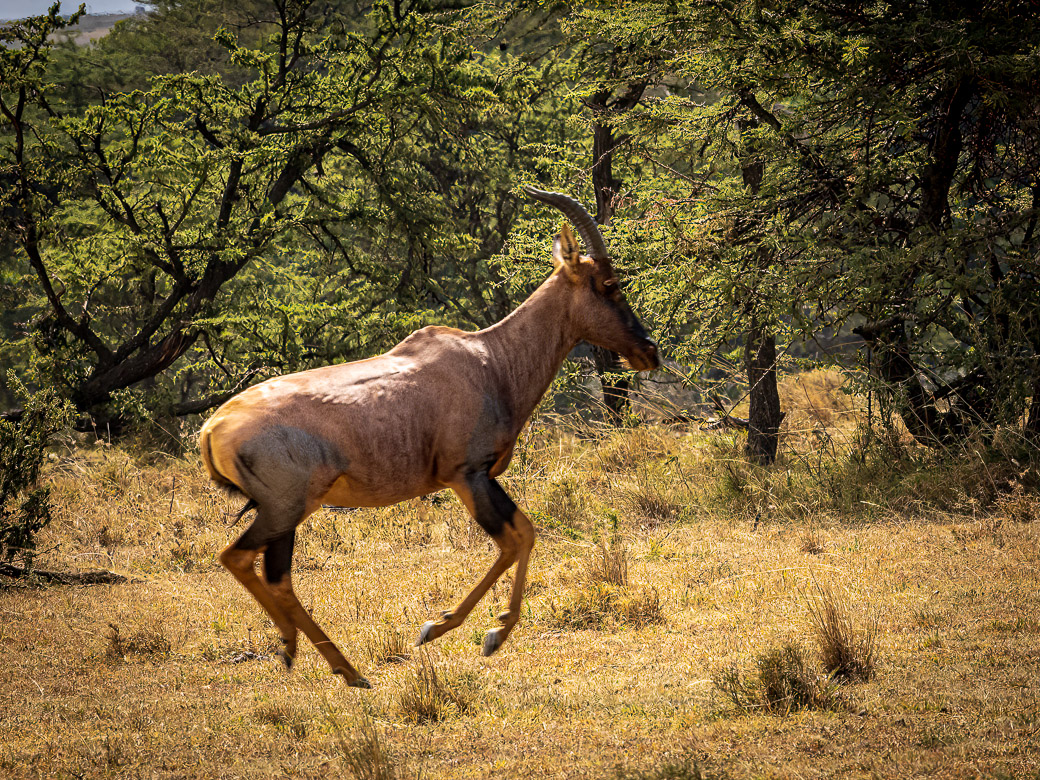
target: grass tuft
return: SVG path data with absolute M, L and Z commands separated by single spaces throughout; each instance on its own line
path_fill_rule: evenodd
M 683 757 L 676 760 L 666 762 L 657 767 L 649 769 L 616 768 L 614 776 L 615 780 L 714 780 L 722 775 L 704 773 L 699 763 L 690 757 Z
M 659 470 L 650 468 L 644 465 L 642 469 L 636 470 L 634 484 L 628 491 L 628 500 L 634 515 L 644 520 L 651 527 L 657 526 L 672 520 L 679 516 L 683 506 L 672 497 L 676 489 L 675 480 Z
M 618 604 L 618 611 L 628 625 L 635 628 L 640 628 L 650 625 L 665 623 L 665 617 L 659 591 L 656 587 L 643 587 L 636 593 L 629 592 L 623 595 Z
M 330 710 L 326 707 L 326 716 L 331 725 L 343 757 L 343 762 L 349 770 L 348 776 L 360 780 L 397 780 L 403 776 L 397 765 L 385 751 L 379 731 L 368 707 L 362 706 L 361 713 L 354 728 L 348 732 L 342 727 Z
M 663 623 L 665 619 L 658 589 L 651 587 L 644 587 L 637 592 L 601 581 L 593 581 L 572 592 L 565 600 L 558 602 L 550 600 L 548 622 L 555 628 L 567 630 L 602 629 L 618 625 L 627 625 L 634 628 L 641 628 L 648 625 Z
M 307 726 L 310 719 L 300 709 L 289 703 L 281 702 L 269 702 L 257 706 L 253 712 L 254 719 L 261 723 L 272 725 L 295 739 L 304 739 L 308 732 Z
M 417 724 L 443 721 L 466 712 L 475 698 L 475 681 L 450 667 L 438 668 L 429 652 L 424 651 L 419 653 L 418 664 L 413 673 L 406 680 L 399 696 L 399 713 L 406 722 Z
M 549 490 L 545 498 L 545 512 L 555 523 L 567 528 L 580 528 L 588 523 L 589 509 L 589 499 L 581 483 L 576 479 L 568 476 L 559 480 Z
M 366 653 L 375 665 L 396 664 L 406 662 L 411 656 L 410 645 L 401 631 L 395 627 L 384 623 L 370 634 L 365 647 Z
M 810 524 L 801 532 L 801 543 L 800 548 L 803 553 L 814 555 L 818 555 L 824 552 L 825 548 L 823 537 L 819 530 L 814 524 Z
M 829 587 L 817 584 L 815 591 L 807 597 L 808 608 L 817 640 L 824 669 L 835 678 L 847 681 L 866 681 L 873 677 L 876 670 L 878 621 L 876 617 L 869 620 L 864 628 L 858 628 L 853 620 L 851 607 L 847 599 L 839 596 Z
M 746 671 L 734 665 L 717 671 L 713 677 L 714 689 L 728 698 L 738 712 L 749 713 L 762 710 L 775 714 L 786 715 L 802 709 L 834 709 L 838 706 L 837 684 L 817 672 L 808 661 L 802 648 L 795 644 L 788 643 L 765 651 L 756 657 L 754 670 Z
M 114 623 L 109 623 L 107 656 L 114 660 L 123 660 L 132 655 L 147 656 L 168 656 L 172 648 L 161 624 L 157 622 L 154 626 L 133 631 L 127 634 L 122 633 Z
M 585 562 L 585 577 L 589 583 L 603 583 L 624 588 L 629 586 L 628 557 L 627 547 L 619 535 L 615 532 L 608 541 L 605 536 L 601 537 L 593 552 Z

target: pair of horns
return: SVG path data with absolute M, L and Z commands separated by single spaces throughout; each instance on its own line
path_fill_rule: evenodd
M 524 187 L 525 193 L 531 197 L 557 208 L 567 217 L 581 235 L 589 255 L 592 259 L 605 260 L 609 258 L 605 242 L 597 224 L 591 216 L 582 205 L 572 198 L 562 193 L 541 190 L 531 187 Z

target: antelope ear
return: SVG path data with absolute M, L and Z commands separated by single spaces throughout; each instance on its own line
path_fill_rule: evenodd
M 553 258 L 557 267 L 563 269 L 572 280 L 576 278 L 580 260 L 579 246 L 568 224 L 564 223 L 561 228 L 560 233 L 555 237 L 553 245 Z

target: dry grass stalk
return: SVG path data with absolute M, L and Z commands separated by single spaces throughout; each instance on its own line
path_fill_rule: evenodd
M 466 712 L 472 701 L 472 690 L 465 690 L 470 686 L 448 667 L 438 669 L 429 652 L 424 651 L 419 653 L 419 662 L 413 674 L 407 678 L 399 697 L 399 713 L 404 720 L 417 724 L 442 721 L 454 715 L 460 715 Z
M 827 673 L 838 679 L 850 681 L 865 681 L 871 679 L 876 672 L 878 622 L 876 617 L 870 619 L 862 630 L 855 625 L 847 599 L 839 596 L 828 586 L 817 584 L 815 590 L 807 596 L 807 603 L 820 651 L 821 660 Z

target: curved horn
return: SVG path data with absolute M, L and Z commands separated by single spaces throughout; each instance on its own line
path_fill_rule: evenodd
M 531 197 L 555 207 L 567 217 L 578 231 L 584 242 L 590 257 L 604 260 L 609 257 L 605 242 L 597 224 L 583 206 L 572 198 L 562 193 L 539 190 L 531 187 L 524 187 L 525 193 Z

